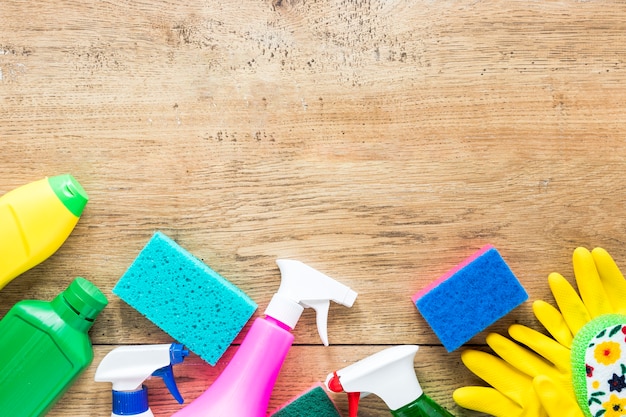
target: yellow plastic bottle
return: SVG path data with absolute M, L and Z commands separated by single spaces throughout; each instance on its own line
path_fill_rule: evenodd
M 36 181 L 13 190 L 0 197 L 0 290 L 16 277 L 47 259 L 63 244 L 76 225 L 88 200 L 86 192 L 73 176 L 65 174 Z

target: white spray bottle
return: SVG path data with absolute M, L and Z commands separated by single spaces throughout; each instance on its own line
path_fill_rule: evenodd
M 281 285 L 265 311 L 266 316 L 255 319 L 243 342 L 226 368 L 209 388 L 187 406 L 175 413 L 172 417 L 266 417 L 271 392 L 281 367 L 293 342 L 294 337 L 291 331 L 295 326 L 305 307 L 314 308 L 317 314 L 317 325 L 320 336 L 324 344 L 328 346 L 327 329 L 327 317 L 331 300 L 348 307 L 352 306 L 357 296 L 351 289 L 318 271 L 298 261 L 290 260 L 277 260 L 282 276 Z
M 393 416 L 398 417 L 455 417 L 424 394 L 414 370 L 414 358 L 419 346 L 411 345 L 400 345 L 383 350 L 351 365 L 328 375 L 326 381 L 327 388 L 332 392 L 348 392 L 349 404 L 349 417 L 356 417 L 360 398 L 372 393 L 380 397 L 390 409 Z
M 96 382 L 112 382 L 112 412 L 111 417 L 125 416 L 150 417 L 154 416 L 148 405 L 148 395 L 147 388 L 142 382 L 153 376 L 162 378 L 169 391 L 180 404 L 184 402 L 177 388 L 173 373 L 172 366 L 182 362 L 189 353 L 181 344 L 173 343 L 171 344 L 123 346 L 114 349 L 105 356 L 98 366 L 94 378 Z

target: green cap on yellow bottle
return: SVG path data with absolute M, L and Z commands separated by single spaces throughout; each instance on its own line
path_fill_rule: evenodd
M 80 217 L 88 201 L 88 195 L 80 183 L 70 174 L 65 174 L 47 178 L 49 183 L 54 192 L 69 211 L 77 217 Z

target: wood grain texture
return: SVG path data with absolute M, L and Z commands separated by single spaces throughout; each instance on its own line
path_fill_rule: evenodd
M 91 199 L 74 233 L 54 256 L 3 288 L 0 316 L 22 298 L 50 299 L 78 275 L 91 279 L 108 295 L 110 303 L 91 330 L 97 359 L 50 416 L 108 416 L 110 387 L 92 381 L 98 361 L 115 345 L 169 342 L 168 336 L 110 293 L 112 288 L 154 231 L 161 230 L 250 295 L 259 305 L 258 317 L 279 285 L 276 257 L 299 259 L 354 288 L 360 295 L 352 310 L 333 306 L 329 321 L 330 349 L 319 345 L 313 314 L 306 312 L 295 331 L 296 342 L 274 391 L 271 408 L 275 408 L 332 371 L 392 344 L 421 344 L 415 367 L 425 391 L 460 416 L 478 415 L 456 407 L 450 396 L 455 387 L 480 382 L 461 365 L 459 352 L 447 353 L 410 301 L 410 296 L 486 243 L 496 246 L 533 299 L 552 300 L 545 277 L 556 270 L 572 280 L 571 253 L 576 246 L 605 247 L 623 267 L 626 263 L 623 165 L 626 158 L 626 4 L 622 1 L 488 1 L 482 2 L 374 0 L 226 0 L 182 2 L 143 0 L 25 2 L 5 0 L 0 9 L 0 194 L 44 176 L 70 172 L 86 187 Z M 194 357 L 179 368 L 181 393 L 190 400 L 206 388 L 219 372 Z M 530 300 L 488 330 L 502 332 L 514 321 L 535 326 Z M 155 382 L 150 382 L 155 415 L 170 415 L 177 407 Z M 388 416 L 382 401 L 368 396 L 360 412 L 361 417 Z M 469 342 L 482 349 L 485 331 Z M 346 416 L 346 400 L 334 397 Z

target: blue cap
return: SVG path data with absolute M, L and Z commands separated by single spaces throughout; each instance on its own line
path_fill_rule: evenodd
M 149 408 L 147 387 L 142 384 L 142 389 L 138 391 L 128 392 L 112 390 L 112 411 L 114 415 L 128 416 L 140 414 L 146 412 Z
M 184 358 L 189 355 L 189 350 L 185 349 L 183 344 L 176 343 L 172 343 L 170 347 L 170 364 L 173 365 L 178 364 L 183 362 Z

